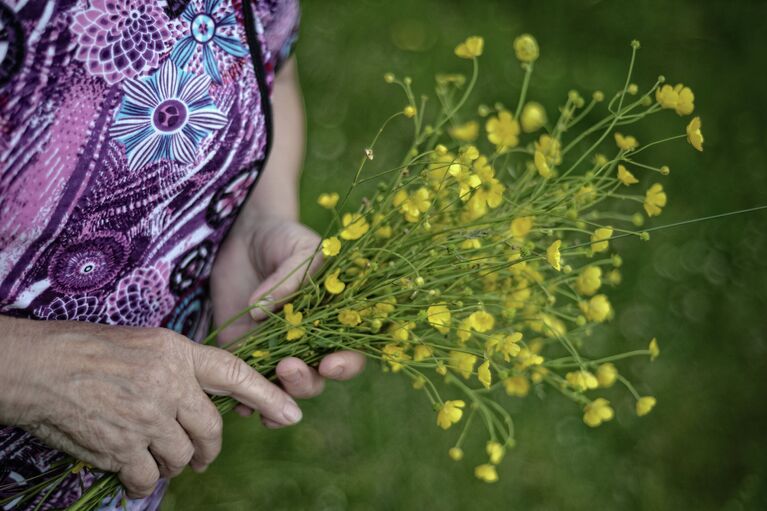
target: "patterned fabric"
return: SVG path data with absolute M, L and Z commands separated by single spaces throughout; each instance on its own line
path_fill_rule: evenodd
M 258 177 L 268 153 L 271 123 L 268 95 L 277 68 L 289 53 L 296 35 L 299 11 L 295 0 L 0 0 L 0 314 L 43 320 L 74 320 L 116 325 L 166 326 L 199 341 L 208 331 L 210 312 L 206 284 L 219 246 Z M 0 499 L 10 494 L 2 488 L 30 486 L 30 479 L 48 470 L 62 455 L 22 430 L 0 426 Z M 76 500 L 95 478 L 88 469 L 72 474 L 41 509 L 61 509 Z M 164 482 L 150 498 L 128 502 L 128 510 L 156 510 L 166 487 Z M 104 509 L 121 509 L 122 495 L 105 504 Z M 4 509 L 33 508 L 35 503 L 20 506 L 13 503 Z

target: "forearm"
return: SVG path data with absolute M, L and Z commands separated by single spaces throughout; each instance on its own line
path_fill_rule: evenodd
M 7 316 L 0 315 L 0 376 L 0 424 L 9 425 L 18 425 L 18 418 L 21 414 L 22 409 L 27 406 L 21 391 L 25 385 L 24 378 L 27 371 L 25 362 L 31 355 L 32 345 L 31 338 L 36 335 L 34 322 L 30 320 L 19 319 Z
M 305 121 L 303 100 L 298 79 L 298 74 L 295 59 L 290 59 L 276 78 L 272 97 L 273 111 L 273 141 L 271 154 L 255 189 L 244 206 L 237 222 L 239 228 L 246 232 L 251 231 L 254 223 L 264 215 L 281 217 L 292 220 L 298 220 L 298 185 L 300 173 L 303 164 L 305 144 Z

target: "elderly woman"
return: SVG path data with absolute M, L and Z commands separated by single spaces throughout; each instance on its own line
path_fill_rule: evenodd
M 295 64 L 289 57 L 299 17 L 296 0 L 2 0 L 0 8 L 0 184 L 0 425 L 0 494 L 26 486 L 66 452 L 101 469 L 117 472 L 131 500 L 130 509 L 156 509 L 166 485 L 157 482 L 177 475 L 186 465 L 203 471 L 221 449 L 221 417 L 206 394 L 235 396 L 241 415 L 257 411 L 268 428 L 298 423 L 302 413 L 293 398 L 313 397 L 322 390 L 323 378 L 348 379 L 363 369 L 362 356 L 344 352 L 327 356 L 316 371 L 297 359 L 284 359 L 277 368 L 278 387 L 224 350 L 195 344 L 208 333 L 211 322 L 222 322 L 249 305 L 274 306 L 297 286 L 302 271 L 284 278 L 313 254 L 319 237 L 297 222 L 297 179 L 303 156 L 303 114 Z M 92 478 L 78 473 L 52 495 L 45 507 L 62 508 L 76 500 Z M 253 326 L 258 317 L 240 321 L 223 334 L 224 341 Z

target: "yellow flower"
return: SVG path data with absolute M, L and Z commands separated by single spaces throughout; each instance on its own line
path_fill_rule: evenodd
M 623 165 L 618 165 L 618 178 L 624 185 L 628 186 L 639 182 L 637 178 Z
M 498 442 L 494 441 L 489 441 L 486 445 L 486 451 L 490 459 L 490 462 L 494 465 L 498 465 L 502 460 L 505 454 L 505 447 Z
M 486 124 L 486 130 L 488 133 L 488 140 L 492 143 L 496 145 L 499 151 L 514 147 L 518 144 L 518 135 L 520 130 L 520 126 L 511 113 L 505 110 L 499 112 L 497 116 L 491 117 Z
M 530 216 L 526 216 L 524 217 L 518 217 L 514 219 L 511 223 L 510 232 L 513 238 L 520 240 L 524 239 L 533 227 L 534 217 Z
M 286 334 L 286 340 L 291 341 L 299 339 L 305 335 L 305 329 L 298 327 L 289 328 Z
M 327 257 L 331 257 L 336 256 L 340 252 L 341 246 L 341 242 L 337 237 L 333 236 L 333 237 L 322 240 L 322 251 L 323 255 Z
M 617 146 L 621 149 L 625 151 L 636 149 L 640 145 L 634 136 L 624 136 L 620 133 L 616 132 L 614 135 Z
M 459 339 L 462 343 L 466 343 L 471 337 L 471 322 L 469 318 L 466 318 L 459 323 L 457 330 L 457 335 Z
M 704 139 L 701 129 L 702 125 L 700 117 L 694 117 L 686 127 L 687 139 L 690 144 L 697 150 L 702 152 Z
M 490 368 L 490 364 L 489 360 L 485 360 L 478 368 L 478 379 L 482 385 L 486 388 L 490 388 L 492 381 L 492 374 Z
M 338 278 L 340 271 L 340 269 L 338 269 L 326 276 L 324 281 L 324 285 L 327 291 L 332 294 L 340 294 L 345 289 L 346 285 Z
M 463 409 L 465 406 L 465 402 L 461 400 L 446 400 L 437 413 L 437 425 L 446 430 L 455 423 L 459 422 L 463 415 Z
M 583 420 L 589 427 L 596 427 L 603 423 L 611 420 L 614 416 L 614 412 L 610 405 L 609 401 L 603 398 L 598 398 L 585 406 Z
M 383 359 L 388 362 L 393 372 L 397 372 L 401 370 L 405 361 L 410 360 L 410 357 L 405 353 L 405 349 L 403 347 L 396 344 L 387 344 L 382 348 L 383 355 Z
M 442 334 L 446 334 L 450 331 L 451 313 L 445 303 L 440 303 L 427 308 L 427 317 L 429 324 Z
M 531 63 L 538 59 L 539 55 L 539 47 L 535 38 L 529 34 L 524 34 L 519 36 L 514 40 L 513 45 L 516 56 L 519 61 L 526 63 Z
M 665 84 L 656 90 L 656 99 L 662 108 L 675 110 L 678 115 L 690 115 L 694 110 L 694 95 L 691 89 L 682 84 L 678 84 L 673 87 L 669 84 Z
M 463 142 L 472 142 L 476 140 L 479 134 L 479 122 L 472 120 L 462 124 L 456 125 L 448 128 L 449 135 L 455 140 Z
M 661 215 L 662 209 L 667 203 L 667 194 L 663 191 L 663 187 L 660 183 L 655 183 L 647 190 L 644 201 L 644 209 L 649 217 Z
M 364 216 L 358 213 L 347 213 L 343 215 L 342 221 L 343 229 L 340 234 L 341 238 L 348 240 L 355 240 L 361 238 L 369 229 L 369 225 Z
M 459 461 L 463 459 L 464 455 L 464 454 L 463 450 L 459 447 L 453 447 L 449 449 L 448 453 L 450 458 L 455 461 Z
M 472 59 L 481 56 L 483 52 L 484 41 L 482 37 L 478 36 L 471 36 L 457 46 L 454 51 L 455 55 L 461 58 L 468 59 Z
M 408 118 L 412 118 L 416 115 L 417 111 L 416 108 L 411 105 L 407 105 L 403 110 L 403 115 Z
M 549 179 L 553 173 L 547 162 L 545 157 L 542 152 L 536 150 L 534 154 L 534 165 L 540 176 L 545 179 Z
M 635 406 L 637 415 L 642 416 L 647 415 L 653 409 L 657 402 L 656 398 L 652 396 L 644 396 L 640 397 Z
M 525 105 L 520 115 L 520 122 L 523 132 L 530 133 L 536 131 L 546 125 L 547 121 L 547 117 L 545 109 L 540 103 L 534 102 L 528 102 Z
M 525 397 L 529 393 L 530 385 L 529 381 L 523 376 L 518 375 L 507 378 L 503 381 L 506 393 L 510 396 Z
M 317 201 L 320 206 L 327 209 L 331 209 L 336 206 L 340 198 L 338 193 L 332 192 L 334 193 L 324 193 L 319 196 Z
M 354 310 L 345 308 L 340 311 L 338 315 L 338 320 L 342 325 L 349 326 L 357 326 L 362 322 L 362 318 L 358 312 Z
M 294 326 L 300 325 L 302 321 L 303 317 L 303 313 L 294 310 L 294 306 L 290 303 L 283 305 L 283 310 L 285 318 L 287 323 Z
M 443 362 L 442 361 L 438 361 L 435 370 L 439 375 L 444 376 L 447 374 L 447 369 Z
M 592 252 L 597 253 L 603 252 L 608 250 L 609 244 L 609 240 L 613 235 L 614 230 L 610 227 L 600 227 L 595 230 L 591 237 L 592 246 L 591 246 Z
M 535 143 L 535 151 L 540 152 L 544 155 L 548 164 L 556 166 L 560 164 L 562 159 L 561 154 L 561 144 L 559 140 L 547 134 L 542 134 Z
M 255 359 L 267 358 L 270 354 L 269 351 L 263 350 L 256 350 L 251 353 L 251 357 Z
M 656 338 L 653 338 L 650 342 L 648 348 L 648 349 L 650 353 L 651 361 L 655 360 L 660 354 L 659 344 L 658 343 Z
M 600 387 L 607 388 L 611 387 L 617 379 L 618 373 L 617 368 L 611 363 L 605 363 L 600 365 L 597 369 L 597 374 L 596 376 Z
M 473 371 L 474 366 L 477 360 L 475 355 L 468 353 L 456 351 L 450 351 L 449 356 L 449 365 L 466 379 L 469 379 Z
M 479 479 L 487 483 L 493 483 L 498 481 L 498 477 L 496 469 L 494 465 L 490 464 L 483 464 L 475 467 L 475 476 Z
M 448 172 L 455 179 L 459 186 L 459 198 L 464 202 L 468 201 L 471 197 L 470 192 L 480 186 L 482 182 L 480 178 L 461 163 L 454 163 L 449 167 Z
M 505 187 L 499 180 L 494 177 L 494 171 L 492 167 L 488 162 L 486 156 L 481 156 L 474 163 L 475 172 L 480 181 L 480 185 L 476 188 L 475 199 L 484 203 L 491 208 L 496 208 L 501 205 L 503 198 Z
M 408 342 L 410 335 L 410 331 L 415 327 L 415 323 L 407 322 L 409 323 L 402 323 L 393 321 L 391 325 L 388 327 L 387 332 L 391 335 L 394 340 L 402 342 Z
M 575 289 L 580 295 L 589 296 L 593 295 L 601 286 L 601 281 L 602 271 L 600 267 L 596 266 L 589 266 L 584 268 L 576 279 L 575 284 Z
M 561 271 L 561 256 L 560 252 L 561 240 L 555 240 L 547 249 L 546 253 L 547 255 L 547 260 L 552 267 L 557 271 Z
M 476 331 L 482 333 L 486 332 L 492 329 L 495 323 L 495 318 L 489 313 L 483 310 L 481 310 L 471 314 L 468 319 L 472 328 Z
M 566 373 L 566 380 L 575 390 L 580 391 L 595 389 L 600 385 L 596 376 L 590 372 L 585 370 L 577 371 Z
M 506 362 L 509 362 L 511 358 L 517 356 L 521 349 L 519 342 L 523 339 L 523 334 L 520 332 L 515 332 L 505 337 L 500 344 L 499 351 L 503 356 Z
M 481 241 L 477 238 L 470 238 L 461 242 L 460 247 L 462 249 L 470 250 L 474 249 L 478 249 L 482 247 Z
M 432 356 L 433 354 L 433 350 L 430 346 L 419 344 L 414 348 L 413 355 L 413 359 L 415 362 L 419 362 L 423 360 Z
M 426 212 L 431 207 L 431 197 L 429 191 L 424 187 L 422 187 L 409 195 L 404 189 L 400 189 L 395 195 L 393 199 L 393 205 L 399 208 L 407 221 L 412 223 L 417 222 L 421 214 Z
M 381 316 L 385 318 L 387 316 L 395 310 L 396 301 L 396 297 L 388 297 L 374 305 L 374 309 L 377 315 Z
M 612 315 L 612 308 L 606 295 L 600 294 L 593 297 L 587 302 L 581 302 L 580 305 L 581 310 L 588 320 L 600 323 L 606 321 Z

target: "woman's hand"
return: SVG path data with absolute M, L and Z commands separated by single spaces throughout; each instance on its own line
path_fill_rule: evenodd
M 317 250 L 320 239 L 317 234 L 298 222 L 278 216 L 265 216 L 253 221 L 246 227 L 238 221 L 220 251 L 213 269 L 211 285 L 215 322 L 219 324 L 251 305 L 259 303 L 268 308 L 277 309 L 288 295 L 298 289 L 307 270 L 311 273 L 322 264 L 321 254 Z M 344 380 L 354 377 L 364 368 L 365 359 L 361 354 L 352 352 L 338 352 L 326 356 L 315 371 L 297 358 L 286 358 L 279 363 L 276 369 L 277 375 L 283 387 L 294 397 L 305 398 L 316 396 L 323 390 L 324 378 Z M 224 331 L 219 340 L 225 344 L 256 326 L 258 321 L 267 317 L 260 309 L 253 309 L 253 317 L 245 317 Z M 262 422 L 269 427 L 280 427 L 266 416 Z M 246 416 L 252 411 L 241 405 L 237 411 Z
M 221 349 L 195 344 L 184 337 L 165 329 L 106 326 L 77 322 L 50 321 L 40 322 L 0 316 L 0 423 L 24 428 L 47 443 L 103 470 L 117 472 L 130 497 L 137 498 L 150 495 L 160 477 L 174 477 L 188 464 L 201 471 L 218 455 L 221 448 L 222 418 L 207 394 L 232 396 L 245 406 L 256 410 L 271 424 L 289 425 L 299 421 L 302 413 L 292 398 L 236 357 Z

